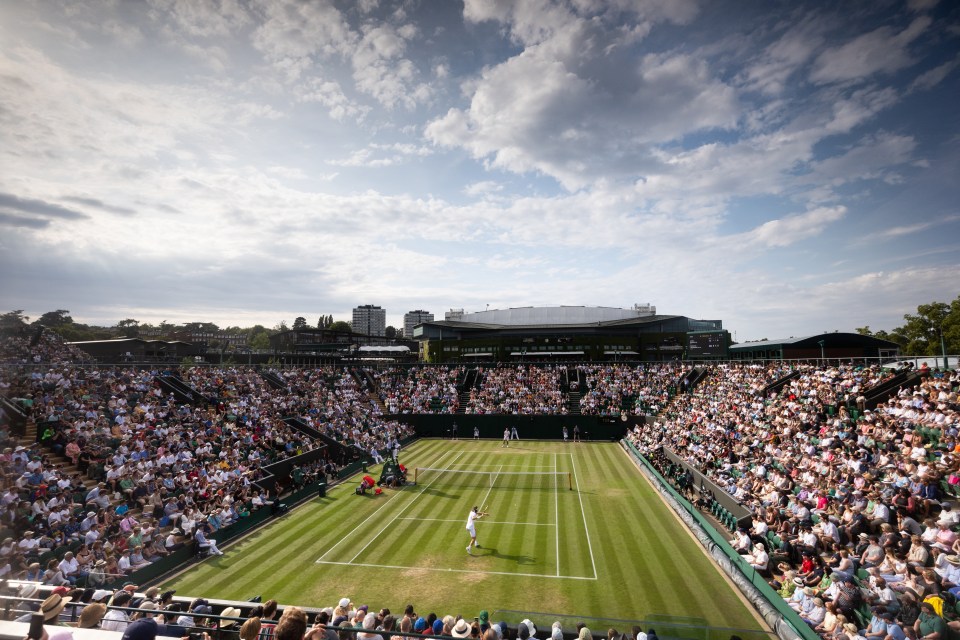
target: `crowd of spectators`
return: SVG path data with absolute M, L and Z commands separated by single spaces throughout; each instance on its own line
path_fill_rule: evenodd
M 923 371 L 918 385 L 896 389 L 888 400 L 868 409 L 867 392 L 895 373 L 874 365 L 713 365 L 691 393 L 674 393 L 689 365 L 580 365 L 575 371 L 564 366 L 526 364 L 477 369 L 477 385 L 469 391 L 468 414 L 565 414 L 571 380 L 584 380 L 580 408 L 584 414 L 659 413 L 653 424 L 638 424 L 629 437 L 642 453 L 656 459 L 665 446 L 712 480 L 752 513 L 751 525 L 735 532 L 732 544 L 824 638 L 895 640 L 928 636 L 942 614 L 955 608 L 960 590 L 960 516 L 952 501 L 960 495 L 960 374 Z M 455 413 L 463 368 L 423 367 L 360 370 L 330 366 L 279 371 L 286 388 L 273 390 L 256 371 L 246 368 L 192 368 L 181 372 L 186 383 L 215 402 L 200 407 L 182 403 L 162 392 L 155 379 L 164 372 L 129 368 L 87 368 L 76 364 L 77 355 L 45 333 L 32 346 L 10 340 L 0 383 L 6 396 L 17 398 L 37 423 L 41 443 L 34 447 L 16 446 L 8 433 L 0 432 L 4 478 L 0 523 L 8 534 L 0 544 L 0 577 L 23 577 L 56 586 L 101 585 L 157 559 L 202 535 L 208 535 L 272 502 L 256 485 L 266 464 L 308 451 L 318 443 L 280 419 L 294 415 L 321 433 L 377 457 L 397 447 L 411 427 L 384 419 L 384 413 Z M 301 486 L 313 474 L 324 473 L 324 460 L 294 469 Z M 776 392 L 764 395 L 763 389 L 790 374 L 790 379 Z M 63 455 L 77 471 L 54 461 Z M 70 549 L 51 558 L 49 551 Z
M 667 405 L 671 396 L 669 390 L 693 365 L 665 363 L 628 365 L 624 364 L 582 365 L 578 367 L 585 377 L 587 387 L 581 391 L 580 412 L 584 415 L 619 416 L 624 413 L 635 415 L 654 415 Z
M 404 368 L 393 367 L 374 373 L 381 400 L 390 414 L 455 414 L 459 407 L 459 399 L 458 384 L 465 371 L 463 367 L 414 367 Z
M 568 413 L 566 396 L 561 389 L 560 376 L 566 370 L 566 366 L 536 365 L 509 365 L 500 367 L 477 368 L 481 382 L 479 388 L 470 389 L 470 399 L 465 413 L 472 414 L 504 414 L 523 415 L 546 414 L 564 414 Z
M 665 446 L 720 485 L 752 513 L 752 524 L 737 531 L 731 543 L 752 567 L 763 574 L 812 627 L 826 638 L 932 638 L 928 629 L 946 623 L 939 617 L 955 610 L 960 589 L 960 543 L 956 534 L 960 517 L 953 503 L 960 485 L 960 407 L 957 402 L 960 373 L 923 371 L 919 384 L 895 390 L 892 397 L 871 410 L 865 407 L 865 392 L 893 374 L 876 366 L 798 367 L 796 376 L 777 393 L 765 398 L 759 393 L 767 384 L 789 372 L 780 368 L 752 366 L 720 366 L 691 394 L 679 397 L 654 425 L 636 428 L 631 438 L 642 453 L 654 457 Z
M 96 586 L 112 582 L 192 542 L 219 553 L 213 538 L 217 531 L 276 501 L 257 486 L 266 465 L 312 450 L 319 443 L 281 418 L 302 415 L 312 427 L 379 457 L 409 434 L 409 427 L 380 419 L 380 408 L 354 376 L 333 369 L 287 372 L 288 389 L 273 391 L 257 372 L 244 368 L 190 368 L 180 372 L 185 383 L 213 402 L 200 405 L 179 403 L 156 383 L 164 371 L 132 368 L 89 368 L 72 364 L 71 347 L 57 342 L 55 334 L 44 334 L 37 343 L 38 360 L 15 350 L 3 370 L 6 397 L 15 399 L 36 423 L 39 442 L 31 447 L 18 446 L 6 430 L 0 431 L 4 492 L 0 502 L 0 528 L 6 534 L 0 548 L 0 577 L 28 577 L 56 586 L 81 583 Z M 331 471 L 332 461 L 318 460 L 293 468 L 292 486 L 302 486 L 311 478 Z
M 528 640 L 540 636 L 555 640 L 573 637 L 579 640 L 592 640 L 595 636 L 585 622 L 578 622 L 565 631 L 559 619 L 541 632 L 529 617 L 509 624 L 505 621 L 494 621 L 487 610 L 481 610 L 470 620 L 461 615 L 420 612 L 410 603 L 400 611 L 354 603 L 348 598 L 342 598 L 332 605 L 313 612 L 294 606 L 281 607 L 274 598 L 260 604 L 243 603 L 237 606 L 214 605 L 205 598 L 175 598 L 176 591 L 161 592 L 156 586 L 139 593 L 137 585 L 129 584 L 116 592 L 107 590 L 56 588 L 39 604 L 28 601 L 21 602 L 13 613 L 16 621 L 26 622 L 37 609 L 43 614 L 45 636 L 53 640 L 70 637 L 69 627 L 122 632 L 127 640 L 154 640 L 158 637 L 197 638 L 204 640 L 395 640 L 424 635 L 475 640 Z M 635 625 L 622 634 L 612 627 L 605 632 L 606 640 L 658 640 L 655 629 Z M 40 597 L 34 585 L 25 585 L 19 596 L 27 598 Z

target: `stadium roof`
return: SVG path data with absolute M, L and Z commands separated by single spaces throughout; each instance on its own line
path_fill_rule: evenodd
M 786 346 L 791 347 L 818 347 L 822 340 L 825 347 L 850 346 L 874 346 L 898 348 L 896 343 L 871 336 L 856 333 L 834 332 L 813 335 L 780 339 L 770 339 L 730 345 L 730 351 L 745 351 Z
M 470 322 L 455 320 L 438 320 L 420 323 L 424 325 L 439 326 L 454 329 L 472 329 L 481 330 L 516 329 L 520 330 L 580 328 L 620 326 L 625 326 L 637 324 L 645 324 L 678 318 L 683 316 L 669 315 L 650 316 L 586 322 L 553 322 L 538 324 L 515 324 L 488 322 Z
M 643 309 L 626 309 L 613 307 L 555 306 L 535 307 L 534 306 L 505 309 L 496 309 L 465 314 L 457 321 L 484 325 L 503 326 L 585 325 L 595 325 L 599 322 L 622 321 L 631 321 L 641 318 L 654 317 L 655 314 Z

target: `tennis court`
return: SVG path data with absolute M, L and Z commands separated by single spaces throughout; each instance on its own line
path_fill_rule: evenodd
M 370 535 L 356 535 L 336 542 L 318 559 L 317 563 L 400 569 L 424 568 L 431 571 L 493 574 L 580 580 L 597 580 L 597 573 L 581 491 L 573 491 L 574 484 L 579 484 L 572 452 L 542 451 L 516 443 L 512 447 L 484 452 L 480 463 L 473 448 L 451 448 L 439 455 L 431 468 L 412 469 L 416 484 L 407 488 L 396 504 L 387 503 L 367 519 L 377 524 L 369 529 L 362 522 L 360 529 Z M 397 556 L 395 541 L 425 538 L 429 535 L 438 549 L 452 550 L 441 565 L 433 550 L 412 546 L 410 554 L 402 554 L 404 565 Z M 479 547 L 468 556 L 465 547 L 469 537 L 464 526 L 471 506 L 478 506 L 489 515 L 477 521 Z M 424 563 L 420 555 L 435 557 L 431 564 Z M 352 553 L 349 560 L 332 560 Z M 589 549 L 587 556 L 580 549 Z
M 543 612 L 601 618 L 643 620 L 666 616 L 694 618 L 718 627 L 759 628 L 759 621 L 616 443 L 515 442 L 503 449 L 499 441 L 451 440 L 420 440 L 401 452 L 400 460 L 418 484 L 383 491 L 383 495 L 354 495 L 358 477 L 331 489 L 326 498 L 315 498 L 228 548 L 224 557 L 208 559 L 163 585 L 181 594 L 245 600 L 257 595 L 307 607 L 330 606 L 341 598 L 396 610 L 411 602 L 420 610 L 475 616 L 480 609 Z M 484 505 L 490 514 L 476 523 L 480 548 L 468 556 L 466 522 L 470 508 Z M 379 467 L 369 469 L 378 478 Z

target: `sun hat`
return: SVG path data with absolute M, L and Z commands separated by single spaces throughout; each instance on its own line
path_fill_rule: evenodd
M 64 597 L 58 594 L 53 594 L 44 600 L 40 607 L 39 613 L 43 614 L 45 623 L 56 620 L 63 608 L 71 601 L 71 597 Z
M 232 607 L 226 607 L 219 615 L 225 618 L 237 618 L 241 617 L 241 612 L 238 608 Z M 226 620 L 220 619 L 220 628 L 228 627 L 237 624 L 238 620 Z
M 81 612 L 78 623 L 78 628 L 93 629 L 99 624 L 106 612 L 106 607 L 103 603 L 93 602 L 85 607 Z
M 34 583 L 25 583 L 20 587 L 19 597 L 24 598 L 32 598 L 36 595 L 39 590 L 38 584 Z
M 350 606 L 350 602 L 349 598 L 341 598 L 338 603 L 338 606 L 342 608 L 346 608 Z
M 453 628 L 451 632 L 453 637 L 458 638 L 465 638 L 469 636 L 471 631 L 470 625 L 463 619 L 457 621 Z

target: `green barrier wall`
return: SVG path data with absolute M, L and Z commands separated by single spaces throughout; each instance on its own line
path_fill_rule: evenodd
M 579 424 L 581 440 L 618 441 L 640 418 L 632 417 L 625 422 L 613 417 L 571 415 L 564 416 L 550 415 L 527 416 L 523 415 L 411 415 L 402 414 L 383 417 L 412 425 L 419 437 L 449 438 L 451 426 L 456 422 L 458 437 L 463 440 L 473 438 L 474 426 L 479 428 L 481 439 L 502 439 L 504 429 L 516 426 L 520 439 L 543 440 L 561 440 L 563 427 L 567 427 L 569 435 L 572 440 L 574 426 Z
M 806 640 L 820 640 L 818 634 L 800 619 L 799 615 L 787 605 L 783 598 L 732 548 L 724 534 L 719 533 L 703 515 L 671 486 L 634 446 L 631 442 L 624 440 L 622 444 L 659 484 L 663 491 L 671 496 L 696 522 L 709 539 L 712 544 L 705 545 L 712 555 L 714 551 L 719 551 L 736 571 L 759 592 L 766 604 L 773 608 L 798 636 Z

